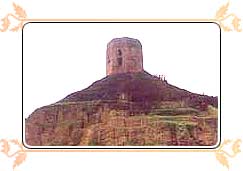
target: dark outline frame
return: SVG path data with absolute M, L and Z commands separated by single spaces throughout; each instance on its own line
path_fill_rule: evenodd
M 145 22 L 137 21 L 130 21 L 132 22 L 126 21 L 97 21 L 98 22 L 87 21 L 81 22 L 83 21 L 77 22 L 68 22 L 70 21 L 65 22 L 65 21 L 61 22 L 57 21 L 58 22 L 27 22 L 23 25 L 22 30 L 22 42 L 21 40 L 22 46 L 22 143 L 24 147 L 28 149 L 39 150 L 43 149 L 46 150 L 65 150 L 65 149 L 69 150 L 73 149 L 74 150 L 113 150 L 111 149 L 118 150 L 169 150 L 167 149 L 174 150 L 183 150 L 194 149 L 199 150 L 212 149 L 216 149 L 220 146 L 221 142 L 221 108 L 221 79 L 221 68 L 222 70 L 221 63 L 221 29 L 220 25 L 216 22 L 211 22 L 207 21 L 203 22 L 197 22 L 191 21 L 193 22 L 182 21 L 174 22 L 176 21 L 171 22 L 165 21 L 167 22 L 159 21 L 143 21 Z M 114 148 L 110 147 L 105 148 L 105 145 L 104 147 L 96 148 L 82 148 L 82 146 L 77 146 L 73 148 L 68 148 L 71 146 L 67 146 L 67 148 L 60 147 L 56 146 L 42 146 L 45 148 L 36 147 L 35 149 L 35 146 L 30 147 L 25 144 L 24 139 L 24 121 L 23 108 L 24 104 L 23 99 L 24 94 L 23 89 L 23 80 L 24 76 L 23 71 L 24 64 L 23 63 L 24 59 L 23 54 L 24 56 L 24 28 L 27 24 L 31 24 L 29 23 L 46 23 L 44 24 L 53 23 L 58 23 L 56 24 L 64 23 L 68 24 L 73 23 L 97 23 L 95 24 L 102 23 L 111 23 L 109 24 L 116 23 L 148 23 L 146 24 L 153 23 L 203 23 L 207 23 L 216 24 L 219 28 L 220 35 L 219 40 L 220 46 L 219 51 L 220 49 L 220 67 L 219 65 L 220 71 L 220 91 L 219 96 L 220 98 L 218 102 L 220 111 L 218 114 L 219 114 L 219 119 L 218 124 L 219 122 L 218 128 L 220 128 L 218 131 L 219 138 L 218 143 L 215 147 L 209 146 L 210 147 L 196 148 L 194 147 L 201 147 L 199 146 L 190 146 L 187 148 L 178 148 L 174 146 L 172 146 L 176 148 L 168 148 L 171 146 L 160 146 L 163 148 L 157 148 L 153 147 L 149 148 L 147 146 L 135 148 L 123 146 L 125 148 L 120 148 L 116 146 Z M 53 147 L 58 147 L 56 148 L 51 148 Z

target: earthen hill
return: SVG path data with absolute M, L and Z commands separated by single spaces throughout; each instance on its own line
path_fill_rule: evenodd
M 112 146 L 127 145 L 131 146 L 142 145 L 159 145 L 163 146 L 174 145 L 215 145 L 217 141 L 217 110 L 218 98 L 194 93 L 188 91 L 169 84 L 168 82 L 150 74 L 143 69 L 143 59 L 142 46 L 139 40 L 125 37 L 121 38 L 116 38 L 110 41 L 107 46 L 106 67 L 107 76 L 104 78 L 95 82 L 86 89 L 73 93 L 61 100 L 53 104 L 36 109 L 26 120 L 25 131 L 25 140 L 28 145 L 35 146 L 62 146 L 66 145 L 71 146 L 75 145 L 86 146 L 92 145 L 103 146 L 107 145 Z

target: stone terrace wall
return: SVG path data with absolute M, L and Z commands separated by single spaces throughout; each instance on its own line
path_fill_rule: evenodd
M 162 116 L 154 116 L 142 114 L 131 116 L 127 110 L 116 110 L 109 108 L 109 105 L 101 105 L 99 103 L 89 102 L 91 103 L 77 104 L 55 105 L 46 107 L 36 110 L 26 122 L 26 142 L 30 145 L 85 145 L 133 145 L 214 145 L 217 141 L 217 118 L 209 117 L 207 118 L 190 116 L 182 121 L 176 121 L 165 119 L 161 119 Z

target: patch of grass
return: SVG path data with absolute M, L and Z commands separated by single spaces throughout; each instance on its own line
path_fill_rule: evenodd
M 210 105 L 209 105 L 207 109 L 208 115 L 213 116 L 218 116 L 218 109 Z
M 52 127 L 54 125 L 51 123 L 43 123 L 38 125 L 41 127 L 44 128 Z
M 91 140 L 90 142 L 89 140 L 88 146 L 97 146 L 98 145 L 97 142 L 92 139 Z
M 58 126 L 65 127 L 67 127 L 76 123 L 78 122 L 74 120 L 73 121 L 67 120 L 59 123 L 58 122 Z
M 200 112 L 196 109 L 192 108 L 160 108 L 158 109 L 153 109 L 149 115 L 178 115 L 193 114 L 197 114 Z

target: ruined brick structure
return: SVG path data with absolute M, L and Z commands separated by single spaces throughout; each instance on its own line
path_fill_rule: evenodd
M 107 76 L 108 75 L 120 73 L 130 73 L 139 72 L 143 71 L 143 61 L 142 46 L 139 40 L 131 38 L 125 37 L 121 38 L 116 38 L 110 41 L 107 46 L 106 70 L 106 72 Z
M 35 110 L 25 121 L 25 141 L 27 145 L 34 146 L 135 146 L 207 146 L 216 145 L 218 138 L 218 98 L 216 97 L 193 93 L 170 84 L 166 81 L 150 74 L 143 69 L 143 64 L 142 45 L 138 40 L 130 38 L 124 37 L 122 38 L 116 38 L 110 41 L 107 46 L 106 70 L 107 76 L 95 82 L 85 89 L 70 94 L 56 103 L 41 107 Z

